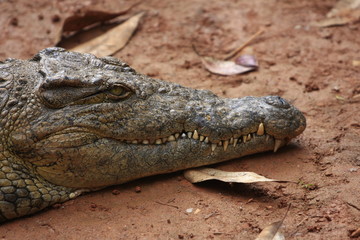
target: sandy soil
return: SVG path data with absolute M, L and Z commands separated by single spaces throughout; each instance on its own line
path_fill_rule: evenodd
M 295 0 L 222 1 L 208 0 L 181 1 L 147 0 L 130 10 L 129 15 L 142 10 L 148 11 L 139 29 L 126 48 L 115 55 L 127 62 L 140 72 L 158 78 L 179 83 L 193 88 L 208 89 L 222 96 L 229 97 L 255 96 L 276 94 L 292 101 L 307 116 L 308 126 L 303 134 L 277 153 L 259 154 L 217 165 L 221 169 L 239 171 L 253 171 L 271 178 L 291 180 L 298 183 L 273 183 L 248 185 L 211 182 L 193 185 L 184 180 L 181 172 L 148 178 L 90 193 L 32 216 L 9 222 L 0 226 L 0 239 L 254 239 L 265 226 L 282 218 L 291 203 L 291 207 L 282 229 L 287 239 L 322 239 L 333 240 L 348 239 L 350 234 L 360 226 L 360 149 L 359 145 L 360 125 L 360 67 L 352 66 L 352 61 L 360 58 L 359 24 L 323 29 L 312 27 L 309 23 L 323 18 L 334 4 L 335 0 L 317 1 Z M 93 0 L 75 4 L 74 1 L 21 1 L 0 0 L 0 60 L 9 57 L 28 58 L 44 47 L 53 45 L 64 17 L 84 6 L 106 10 L 121 10 L 130 5 L 130 1 Z M 226 77 L 211 74 L 203 68 L 191 46 L 194 42 L 200 53 L 213 56 L 221 56 L 235 48 L 262 27 L 266 29 L 265 33 L 253 43 L 253 51 L 260 64 L 259 70 L 245 75 Z M 193 212 L 187 213 L 188 208 L 193 208 Z

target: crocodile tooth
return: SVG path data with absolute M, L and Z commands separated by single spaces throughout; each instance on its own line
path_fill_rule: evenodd
M 283 140 L 275 139 L 274 149 L 274 153 L 275 152 L 279 149 L 283 142 Z
M 180 135 L 179 133 L 175 133 L 175 138 L 178 139 Z
M 170 135 L 167 140 L 170 142 L 171 141 L 175 141 L 176 140 L 174 135 Z
M 186 138 L 186 134 L 184 133 L 182 133 L 181 136 L 181 138 Z
M 198 140 L 199 139 L 199 135 L 197 131 L 198 130 L 194 130 L 194 133 L 192 137 L 193 139 Z
M 217 145 L 216 143 L 212 143 L 211 146 L 212 151 L 214 151 L 216 149 Z
M 251 134 L 249 133 L 247 137 L 247 141 L 250 141 L 251 139 Z
M 268 141 L 270 139 L 270 135 L 266 135 L 266 139 L 264 140 Z
M 188 132 L 187 134 L 188 138 L 192 138 L 192 132 Z
M 218 144 L 220 146 L 224 145 L 223 144 L 223 141 L 220 140 Z
M 136 140 L 134 140 L 130 143 L 134 144 L 138 144 L 138 141 Z
M 244 135 L 241 137 L 243 138 L 243 142 L 246 143 L 247 139 L 247 137 L 248 136 Z
M 227 141 L 226 139 L 223 143 L 224 152 L 225 151 L 226 151 L 228 147 L 229 143 L 228 139 Z
M 162 140 L 161 139 L 157 139 L 155 142 L 155 144 L 162 144 Z
M 145 145 L 149 144 L 149 140 L 143 140 L 142 144 L 146 144 Z
M 233 136 L 232 138 L 230 138 L 229 144 L 233 144 L 234 140 Z
M 199 139 L 201 142 L 204 141 L 205 137 L 201 135 L 200 135 Z
M 264 133 L 264 124 L 262 123 L 260 123 L 257 131 L 257 135 L 263 135 Z
M 235 138 L 234 141 L 233 146 L 235 147 L 238 141 L 238 138 Z
M 204 141 L 205 143 L 209 143 L 209 140 L 207 136 Z

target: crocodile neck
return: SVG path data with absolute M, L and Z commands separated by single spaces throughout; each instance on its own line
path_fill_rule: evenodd
M 32 168 L 27 167 L 25 163 L 4 149 L 3 145 L 0 145 L 1 150 L 0 155 L 0 223 L 10 219 L 16 218 L 20 216 L 31 214 L 43 209 L 57 202 L 62 202 L 76 196 L 72 189 L 60 186 L 56 186 L 46 181 L 29 169 Z

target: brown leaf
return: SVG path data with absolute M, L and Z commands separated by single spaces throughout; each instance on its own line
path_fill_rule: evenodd
M 291 205 L 292 204 L 290 204 L 287 209 L 285 214 L 282 219 L 282 220 L 275 222 L 267 226 L 263 229 L 255 240 L 285 240 L 285 238 L 284 236 L 279 230 L 283 223 L 290 209 Z
M 104 11 L 89 10 L 85 12 L 78 13 L 75 15 L 71 16 L 66 19 L 65 20 L 62 30 L 62 32 L 70 32 L 77 31 L 81 30 L 87 26 L 91 25 L 95 23 L 99 23 L 104 22 L 119 16 L 125 13 L 126 13 L 127 10 L 115 13 L 104 12 Z
M 124 9 L 116 12 L 112 12 L 101 10 L 104 8 L 97 9 L 90 6 L 86 7 L 84 6 L 73 9 L 68 12 L 63 16 L 64 20 L 61 20 L 61 28 L 55 29 L 56 33 L 55 43 L 59 44 L 59 43 L 64 37 L 84 29 L 89 26 L 93 27 L 96 24 L 100 25 L 102 23 L 110 20 L 127 13 L 134 7 L 140 3 L 140 1 L 129 6 L 124 6 Z
M 219 60 L 209 57 L 201 57 L 201 60 L 206 69 L 211 72 L 216 74 L 223 75 L 234 75 L 244 73 L 255 70 L 257 68 L 255 67 L 248 67 L 236 64 L 235 62 L 231 61 L 227 61 Z
M 117 22 L 119 23 L 106 24 L 97 26 L 84 30 L 77 32 L 69 37 L 67 39 L 66 37 L 61 40 L 57 45 L 58 46 L 67 49 L 72 49 L 93 39 L 101 35 L 102 35 L 123 22 Z
M 190 169 L 185 171 L 184 173 L 184 177 L 189 181 L 192 183 L 196 183 L 205 181 L 210 180 L 219 180 L 225 182 L 247 183 L 264 182 L 272 182 L 277 181 L 279 180 L 269 179 L 267 178 L 252 172 L 229 172 L 211 168 L 199 168 L 195 169 Z
M 69 50 L 73 51 L 87 53 L 91 53 L 99 57 L 103 57 L 106 56 L 111 55 L 123 48 L 129 40 L 133 34 L 137 27 L 141 19 L 145 12 L 142 12 L 133 16 L 123 23 L 115 27 L 103 34 L 99 36 L 77 46 Z
M 62 30 L 64 32 L 70 32 L 82 30 L 84 27 L 97 23 L 105 22 L 121 15 L 123 15 L 127 13 L 134 7 L 140 3 L 141 2 L 138 2 L 121 11 L 112 13 L 98 10 L 85 9 L 83 12 L 81 8 L 79 11 L 75 12 L 75 14 L 65 19 Z

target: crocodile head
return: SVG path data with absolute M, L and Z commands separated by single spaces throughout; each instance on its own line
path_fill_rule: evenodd
M 150 78 L 139 74 L 123 62 L 113 58 L 97 58 L 93 55 L 70 52 L 60 48 L 49 48 L 40 52 L 30 61 L 9 59 L 0 64 L 0 72 L 1 148 L 27 167 L 37 175 L 56 185 L 75 188 L 95 188 L 120 183 L 144 176 L 174 171 L 223 161 L 254 153 L 277 149 L 302 132 L 306 124 L 304 116 L 285 100 L 277 96 L 257 97 L 247 97 L 239 99 L 227 99 L 218 97 L 209 91 L 186 88 L 179 85 Z

